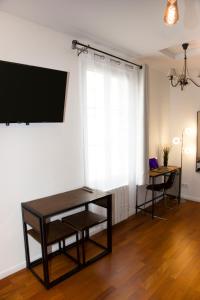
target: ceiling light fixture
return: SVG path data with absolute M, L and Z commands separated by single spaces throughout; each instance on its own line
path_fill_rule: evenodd
M 164 14 L 164 18 L 163 18 L 165 23 L 168 25 L 172 25 L 177 24 L 175 23 L 179 20 L 179 16 L 177 0 L 167 0 L 167 3 Z
M 184 51 L 184 63 L 182 72 L 179 76 L 176 72 L 175 68 L 171 68 L 168 74 L 168 77 L 171 83 L 172 87 L 175 87 L 179 85 L 181 86 L 181 90 L 183 90 L 184 86 L 188 85 L 189 81 L 190 81 L 198 87 L 200 87 L 200 85 L 197 83 L 190 77 L 187 65 L 187 57 L 186 52 L 189 45 L 188 43 L 184 43 L 183 42 L 182 47 Z

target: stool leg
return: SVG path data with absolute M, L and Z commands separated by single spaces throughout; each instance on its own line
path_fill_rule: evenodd
M 168 205 L 168 201 L 167 196 L 165 190 L 164 193 L 164 203 L 165 207 L 169 209 L 173 209 L 173 207 L 171 207 Z
M 146 203 L 148 190 L 146 189 L 145 197 L 144 210 L 146 207 Z
M 89 231 L 88 227 L 85 231 L 85 238 L 88 239 L 89 239 Z M 86 204 L 85 206 L 85 210 L 88 211 L 89 209 L 89 204 Z
M 59 241 L 59 251 L 62 252 L 61 241 Z
M 78 265 L 81 265 L 80 260 L 80 255 L 79 246 L 79 242 L 78 231 L 76 234 L 76 238 L 77 248 L 76 246 L 77 252 L 77 257 Z
M 66 248 L 65 240 L 64 238 L 63 241 L 63 252 L 65 252 L 65 246 Z
M 81 231 L 81 236 L 82 250 L 82 256 L 83 264 L 85 264 L 85 252 L 84 237 L 84 230 Z

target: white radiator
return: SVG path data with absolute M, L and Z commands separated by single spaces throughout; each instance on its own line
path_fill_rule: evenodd
M 124 186 L 108 191 L 113 194 L 112 201 L 112 223 L 113 225 L 118 223 L 128 218 L 130 214 L 129 213 L 130 209 L 129 204 L 129 190 L 128 186 Z M 92 204 L 90 204 L 90 210 L 94 212 L 99 214 L 106 215 L 106 209 Z M 94 234 L 106 228 L 106 224 L 102 224 L 90 229 L 91 234 Z
M 129 187 L 127 186 L 123 186 L 109 191 L 113 194 L 112 209 L 113 224 L 119 223 L 120 222 L 128 218 L 129 216 Z

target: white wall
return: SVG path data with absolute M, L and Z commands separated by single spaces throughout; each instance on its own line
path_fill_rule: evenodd
M 182 187 L 182 196 L 187 199 L 193 200 L 200 201 L 200 173 L 195 172 L 196 163 L 196 131 L 197 113 L 200 109 L 200 89 L 191 84 L 185 88 L 183 92 L 179 87 L 174 88 L 170 87 L 170 134 L 171 140 L 176 136 L 181 137 L 182 131 L 183 129 L 188 127 L 194 129 L 194 133 L 188 136 L 184 134 L 184 149 L 189 147 L 192 151 L 192 153 L 183 153 Z M 180 156 L 181 152 L 180 145 L 176 145 L 178 146 L 173 146 L 172 150 L 170 154 L 170 164 L 180 165 Z
M 184 148 L 189 149 L 192 153 L 183 153 L 182 187 L 182 197 L 191 200 L 200 201 L 200 173 L 195 172 L 196 164 L 196 131 L 197 111 L 200 111 L 200 89 L 191 84 L 182 91 L 179 86 L 175 88 L 171 87 L 165 73 L 155 70 L 151 66 L 149 69 L 149 152 L 150 156 L 158 156 L 162 164 L 162 154 L 160 150 L 162 144 L 172 144 L 173 137 L 181 137 L 183 129 L 188 127 L 193 129 L 193 132 L 190 136 L 184 135 Z M 169 155 L 169 164 L 180 166 L 181 150 L 181 145 L 173 145 Z M 193 77 L 195 78 L 195 73 Z
M 165 74 L 150 67 L 149 70 L 149 129 L 149 156 L 152 157 L 157 156 L 162 164 L 162 160 L 161 149 L 162 145 L 169 143 L 169 84 Z
M 8 127 L 0 124 L 0 210 L 1 214 L 0 225 L 1 246 L 0 251 L 0 277 L 6 276 L 25 266 L 24 249 L 20 204 L 22 202 L 57 193 L 72 189 L 83 185 L 82 137 L 80 123 L 80 106 L 78 94 L 78 58 L 71 49 L 72 37 L 61 34 L 51 30 L 0 12 L 0 59 L 27 64 L 70 71 L 66 108 L 65 122 L 61 124 L 31 124 L 27 126 L 23 124 L 13 124 Z M 164 74 L 151 68 L 149 72 L 150 126 L 149 130 L 150 142 L 150 155 L 157 156 L 160 145 L 168 141 L 169 91 L 169 86 Z M 33 257 L 38 255 L 39 248 L 35 244 L 31 245 Z
M 72 189 L 83 185 L 83 174 L 81 136 L 79 103 L 78 102 L 78 72 L 77 57 L 71 49 L 71 37 L 64 35 L 22 20 L 0 12 L 0 59 L 33 65 L 58 69 L 70 72 L 67 96 L 65 120 L 62 124 L 31 124 L 27 126 L 23 124 L 14 124 L 7 127 L 4 125 L 0 125 L 0 233 L 1 242 L 0 253 L 0 277 L 5 276 L 23 267 L 24 267 L 24 250 L 21 215 L 21 202 L 30 200 Z M 37 256 L 38 248 L 34 248 L 33 256 Z

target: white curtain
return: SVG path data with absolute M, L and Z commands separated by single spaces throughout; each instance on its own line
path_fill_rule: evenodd
M 139 105 L 138 114 L 138 130 L 137 134 L 138 156 L 137 177 L 136 182 L 139 186 L 140 185 L 147 183 L 149 180 L 149 107 L 148 80 L 148 66 L 144 64 L 142 70 L 140 70 L 139 75 L 139 88 L 138 101 Z
M 145 96 L 144 92 L 145 82 L 145 69 L 141 70 L 137 67 L 90 52 L 86 55 L 81 55 L 80 59 L 81 73 L 80 71 L 81 89 L 82 113 L 83 124 L 85 175 L 85 185 L 95 188 L 107 191 L 116 189 L 122 186 L 129 186 L 129 215 L 134 213 L 135 207 L 135 190 L 137 181 L 143 183 L 146 171 L 146 163 L 145 159 L 146 155 L 145 114 Z

